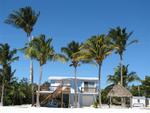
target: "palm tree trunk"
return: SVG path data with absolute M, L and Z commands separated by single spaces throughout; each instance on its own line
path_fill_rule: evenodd
M 74 80 L 75 84 L 75 108 L 77 108 L 77 82 L 76 73 L 77 69 L 76 68 L 78 67 L 73 68 L 76 70 L 74 70 L 75 82 Z
M 1 101 L 1 106 L 3 106 L 3 102 L 4 92 L 4 83 L 2 84 L 2 88 Z
M 33 78 L 33 62 L 34 61 L 30 60 L 30 64 L 31 70 L 30 69 L 31 77 L 31 85 L 32 89 L 31 87 L 32 93 L 32 107 L 34 104 L 34 85 L 33 81 L 34 83 Z
M 122 70 L 123 60 L 122 55 L 120 55 L 120 75 L 121 81 L 120 79 L 120 83 L 123 87 L 123 74 Z
M 99 101 L 99 106 L 101 109 L 101 69 L 102 63 L 99 63 L 99 65 L 98 76 L 99 82 L 98 89 Z
M 32 89 L 31 87 L 32 92 L 31 90 L 32 94 L 32 107 L 34 104 L 34 86 L 33 81 L 34 83 L 33 78 L 33 61 L 34 60 L 30 59 L 30 79 L 29 77 L 31 85 Z M 32 40 L 31 35 L 27 36 L 30 38 L 28 38 L 29 40 L 29 44 L 31 40 Z
M 40 95 L 40 87 L 42 79 L 42 65 L 40 65 L 40 77 L 38 87 L 37 97 L 36 102 L 37 100 L 36 106 L 39 107 L 40 107 L 39 97 Z
M 120 83 L 123 87 L 124 86 L 123 81 L 123 74 L 122 70 L 123 62 L 123 58 L 121 54 L 120 56 Z M 121 106 L 124 106 L 124 102 L 126 102 L 124 100 L 126 99 L 122 98 L 121 99 Z

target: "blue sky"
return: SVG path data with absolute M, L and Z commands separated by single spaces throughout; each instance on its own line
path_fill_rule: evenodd
M 149 0 L 0 0 L 0 43 L 9 43 L 12 48 L 19 48 L 23 47 L 25 42 L 27 42 L 27 38 L 25 33 L 21 30 L 13 27 L 4 23 L 4 21 L 7 17 L 12 11 L 25 6 L 32 6 L 33 10 L 40 11 L 40 16 L 34 28 L 32 35 L 36 36 L 42 33 L 49 37 L 53 38 L 53 44 L 56 52 L 60 52 L 60 48 L 67 45 L 71 40 L 82 42 L 89 38 L 90 36 L 108 32 L 110 28 L 118 26 L 127 27 L 128 31 L 132 31 L 134 32 L 131 39 L 138 39 L 140 43 L 129 46 L 124 55 L 124 64 L 129 64 L 129 71 L 136 71 L 139 76 L 143 79 L 145 75 L 150 75 L 150 64 L 149 60 L 150 56 L 150 30 L 149 32 L 150 24 L 150 6 L 149 8 L 150 2 Z M 43 66 L 43 81 L 47 80 L 49 76 L 73 76 L 73 68 L 70 68 L 68 63 L 63 64 L 59 62 L 49 62 Z M 112 74 L 114 69 L 119 63 L 119 55 L 113 54 L 104 61 L 102 69 L 102 85 L 104 88 L 107 84 L 106 80 L 108 74 Z M 21 53 L 17 53 L 20 57 L 18 62 L 13 63 L 13 69 L 17 70 L 15 75 L 20 79 L 23 77 L 29 78 L 29 60 Z M 78 76 L 85 76 L 96 77 L 98 69 L 97 67 L 89 64 L 83 64 L 78 69 Z M 38 62 L 34 61 L 34 81 L 37 82 L 39 78 L 39 66 Z

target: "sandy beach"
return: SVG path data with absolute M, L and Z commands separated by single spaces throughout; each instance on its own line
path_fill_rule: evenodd
M 27 106 L 8 106 L 6 107 L 0 107 L 0 113 L 80 113 L 78 112 L 83 113 L 150 113 L 150 109 L 148 108 L 103 108 L 99 109 L 91 108 L 75 108 L 77 109 L 73 108 L 51 108 L 41 107 L 39 108 Z

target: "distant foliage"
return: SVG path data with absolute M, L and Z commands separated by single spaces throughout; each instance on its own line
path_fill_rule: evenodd
M 6 94 L 4 97 L 5 97 L 4 100 L 4 105 L 16 105 L 27 104 L 31 104 L 31 93 L 32 95 L 31 90 L 31 86 L 26 78 L 24 78 L 20 80 L 18 80 L 18 79 L 14 77 L 10 84 L 7 88 L 7 90 L 5 90 Z
M 123 86 L 127 88 L 128 88 L 129 84 L 136 81 L 140 81 L 140 79 L 137 74 L 137 73 L 133 71 L 129 72 L 128 67 L 130 66 L 128 65 L 123 65 L 122 68 L 123 78 L 124 78 L 123 81 Z M 120 72 L 121 74 L 120 68 L 122 67 L 119 66 L 117 66 L 114 71 L 114 74 L 112 75 L 108 75 L 108 79 L 106 80 L 111 84 L 107 87 L 112 87 L 114 85 L 118 85 L 116 84 L 120 83 L 120 78 L 121 78 L 120 74 L 121 76 Z
M 142 88 L 144 92 L 144 94 L 145 96 L 150 98 L 150 76 L 146 76 L 144 80 L 142 80 Z

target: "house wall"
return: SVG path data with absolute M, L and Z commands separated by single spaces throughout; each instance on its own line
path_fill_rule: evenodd
M 96 100 L 96 96 L 97 98 L 98 94 L 87 94 L 79 93 L 78 96 L 78 107 L 82 107 L 91 106 Z M 73 106 L 74 106 L 75 102 L 74 104 L 74 94 L 70 94 L 70 105 Z
M 80 95 L 80 99 L 81 103 L 80 101 L 81 105 L 79 106 L 83 107 L 88 106 L 94 105 L 93 104 L 96 100 L 97 94 L 82 94 Z

